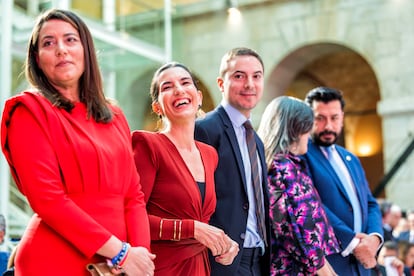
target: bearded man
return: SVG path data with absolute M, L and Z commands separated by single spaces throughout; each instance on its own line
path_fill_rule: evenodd
M 326 87 L 317 87 L 308 92 L 305 100 L 313 110 L 315 118 L 307 153 L 304 157 L 308 165 L 313 182 L 318 191 L 330 222 L 343 250 L 339 253 L 327 256 L 328 261 L 339 275 L 352 275 L 367 276 L 371 275 L 370 269 L 376 266 L 376 254 L 383 241 L 383 235 L 381 213 L 376 200 L 372 195 L 362 166 L 357 156 L 335 143 L 341 133 L 343 126 L 345 102 L 340 91 Z

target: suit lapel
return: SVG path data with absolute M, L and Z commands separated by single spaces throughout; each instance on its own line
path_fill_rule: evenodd
M 327 173 L 331 175 L 331 178 L 335 180 L 334 182 L 343 195 L 348 201 L 350 204 L 350 200 L 348 196 L 344 187 L 339 178 L 327 159 L 324 154 L 321 150 L 320 147 L 312 143 L 308 143 L 313 149 L 316 153 L 315 156 L 317 160 L 322 166 Z
M 229 143 L 235 156 L 236 156 L 237 164 L 239 171 L 240 174 L 243 180 L 243 183 L 246 194 L 247 192 L 247 188 L 245 176 L 245 172 L 243 162 L 238 143 L 236 135 L 234 131 L 233 126 L 230 119 L 225 110 L 222 106 L 217 107 L 217 111 L 223 123 L 227 137 L 228 137 Z

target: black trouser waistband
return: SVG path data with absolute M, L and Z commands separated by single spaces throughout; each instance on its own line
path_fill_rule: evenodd
M 260 257 L 261 255 L 261 250 L 263 250 L 259 247 L 255 247 L 257 248 L 243 248 L 242 255 L 246 257 Z

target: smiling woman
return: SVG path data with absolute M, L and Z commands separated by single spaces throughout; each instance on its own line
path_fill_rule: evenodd
M 221 229 L 208 225 L 210 217 L 215 210 L 216 200 L 214 181 L 214 173 L 218 160 L 217 152 L 210 146 L 194 140 L 195 120 L 202 101 L 202 95 L 193 76 L 185 66 L 175 62 L 164 64 L 155 72 L 151 85 L 152 109 L 163 121 L 164 125 L 160 132 L 134 131 L 132 135 L 132 143 L 134 151 L 135 163 L 143 184 L 143 190 L 149 216 L 151 236 L 151 249 L 158 256 L 155 260 L 155 275 L 210 275 L 210 269 L 208 257 L 208 249 L 216 257 L 217 262 L 226 265 L 231 264 L 238 251 L 238 244 L 229 238 Z

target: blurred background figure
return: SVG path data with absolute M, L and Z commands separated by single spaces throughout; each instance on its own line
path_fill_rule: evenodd
M 395 276 L 393 275 L 403 276 L 403 275 L 407 276 L 411 275 L 409 268 L 405 266 L 403 261 L 399 257 L 399 248 L 398 243 L 394 241 L 388 240 L 383 245 L 381 249 L 378 254 L 377 263 L 376 267 L 372 271 L 372 275 L 383 276 Z
M 401 241 L 407 241 L 411 243 L 414 243 L 414 210 L 409 210 L 411 211 L 408 211 L 406 216 L 409 230 L 403 231 L 399 233 L 398 240 Z
M 400 257 L 402 261 L 403 261 L 405 265 L 410 271 L 410 273 L 405 275 L 408 276 L 414 276 L 414 243 L 403 242 L 399 242 Z
M 1 246 L 0 249 L 0 275 L 7 269 L 7 265 L 9 256 L 10 255 L 8 251 L 4 251 Z M 0 245 L 3 245 L 4 243 L 5 236 L 6 232 L 6 220 L 4 216 L 5 215 L 0 214 Z
M 394 235 L 394 231 L 399 224 L 400 221 L 402 217 L 402 210 L 400 206 L 396 204 L 393 203 L 391 206 L 389 214 L 387 224 L 391 227 L 392 231 L 393 237 L 396 241 L 397 237 L 397 236 Z
M 382 200 L 378 200 L 378 203 L 380 208 L 382 219 L 382 225 L 384 234 L 383 235 L 384 241 L 393 240 L 392 230 L 391 227 L 388 222 L 389 219 L 391 206 L 392 204 L 384 199 Z
M 380 208 L 382 216 L 383 227 L 384 235 L 384 241 L 392 240 L 396 242 L 397 238 L 394 234 L 394 230 L 397 226 L 402 216 L 402 212 L 401 208 L 397 205 L 385 200 L 381 200 L 383 201 L 379 201 Z
M 409 231 L 409 227 L 408 222 L 406 217 L 405 212 L 402 212 L 402 216 L 399 221 L 397 225 L 394 229 L 393 232 L 393 236 L 397 238 L 398 241 L 400 233 L 407 231 Z
M 3 276 L 12 276 L 16 274 L 14 274 L 14 270 L 15 262 L 14 264 L 16 253 L 17 253 L 18 243 L 12 250 L 8 259 L 7 266 L 6 272 L 5 270 L 2 275 Z

